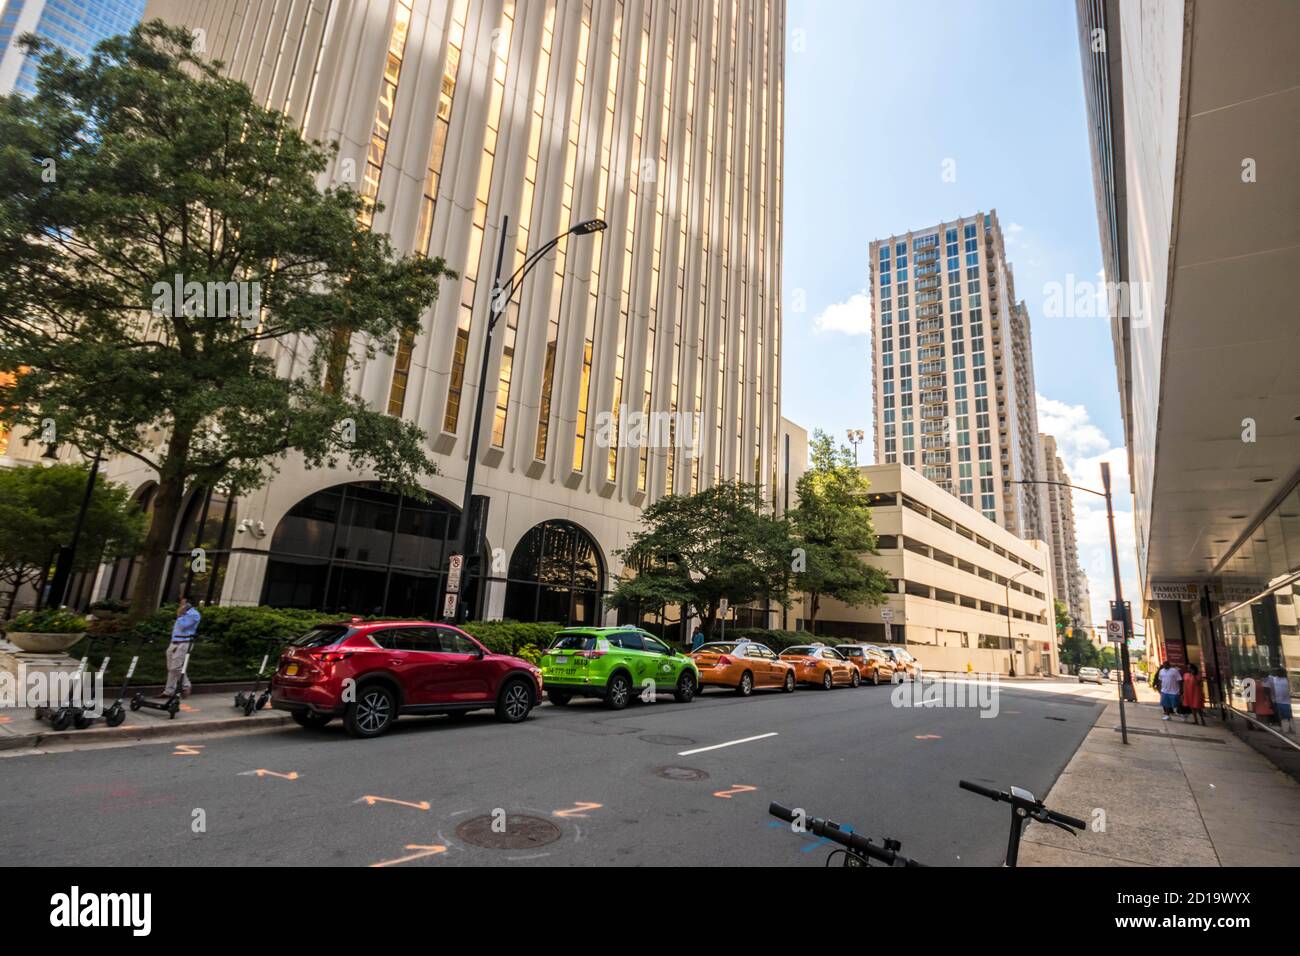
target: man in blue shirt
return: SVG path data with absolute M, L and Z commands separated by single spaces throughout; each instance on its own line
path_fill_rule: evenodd
M 190 604 L 188 597 L 182 596 L 178 602 L 177 615 L 172 631 L 171 638 L 167 651 L 167 681 L 165 689 L 165 696 L 171 696 L 180 684 L 182 696 L 188 696 L 192 686 L 188 677 L 183 671 L 184 665 L 193 643 L 201 617 L 200 612 Z

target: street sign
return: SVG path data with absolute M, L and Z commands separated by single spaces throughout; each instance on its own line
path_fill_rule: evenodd
M 445 594 L 444 599 L 443 617 L 446 619 L 455 619 L 457 608 L 458 595 L 453 592 Z
M 448 593 L 458 593 L 461 579 L 461 575 L 464 561 L 463 555 L 452 555 L 449 560 L 449 570 L 446 589 Z
M 729 602 L 727 598 L 721 598 L 719 601 L 718 610 L 721 615 L 726 615 L 729 609 Z
M 1120 620 L 1108 620 L 1106 626 L 1108 641 L 1115 642 L 1120 642 L 1124 640 L 1125 632 L 1125 622 Z
M 885 607 L 880 611 L 882 620 L 888 625 L 894 618 L 894 614 L 892 608 L 888 607 Z

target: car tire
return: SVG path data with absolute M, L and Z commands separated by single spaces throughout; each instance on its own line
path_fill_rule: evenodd
M 748 697 L 752 695 L 754 687 L 753 682 L 753 676 L 751 672 L 747 671 L 742 674 L 741 679 L 736 688 L 737 695 L 743 697 Z
M 697 690 L 697 683 L 693 674 L 688 670 L 684 670 L 678 679 L 673 698 L 680 703 L 689 703 L 694 700 Z
M 793 693 L 796 688 L 796 681 L 793 672 L 787 672 L 783 686 L 783 692 L 788 693 Z
M 556 706 L 563 707 L 568 705 L 572 699 L 572 695 L 566 692 L 555 690 L 548 690 L 547 695 L 549 702 Z
M 332 716 L 328 714 L 323 714 L 306 710 L 301 711 L 293 711 L 292 716 L 293 720 L 300 726 L 306 729 L 319 729 L 324 727 L 332 720 Z
M 523 679 L 516 678 L 507 681 L 500 691 L 495 711 L 498 720 L 508 723 L 519 723 L 527 719 L 533 706 L 533 693 Z
M 361 687 L 357 692 L 357 700 L 348 704 L 344 716 L 344 725 L 348 734 L 354 737 L 364 739 L 376 737 L 387 731 L 396 718 L 397 703 L 395 693 L 383 684 L 373 683 Z
M 880 680 L 879 669 L 875 668 L 872 672 L 871 682 L 873 686 L 879 686 Z
M 827 667 L 823 672 L 821 683 L 822 690 L 830 691 L 833 687 L 833 676 L 829 667 Z
M 861 683 L 861 677 L 859 672 L 855 667 L 851 674 L 851 686 L 854 688 L 858 688 Z
M 617 673 L 610 678 L 606 686 L 605 703 L 608 708 L 615 710 L 622 710 L 628 705 L 631 695 L 631 684 L 627 674 Z

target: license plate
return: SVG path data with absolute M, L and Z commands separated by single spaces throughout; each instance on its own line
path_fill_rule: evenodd
M 554 660 L 557 665 L 562 665 L 568 663 L 569 659 L 567 656 L 557 656 Z
M 299 665 L 296 663 L 287 664 L 285 671 L 286 676 L 296 676 L 299 671 Z
M 549 672 L 551 676 L 569 676 L 574 673 L 575 669 L 570 667 L 560 668 L 551 668 Z

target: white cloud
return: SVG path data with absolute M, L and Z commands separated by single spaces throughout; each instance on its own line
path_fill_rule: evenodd
M 828 305 L 814 320 L 814 327 L 817 332 L 836 332 L 851 335 L 866 335 L 870 333 L 872 321 L 870 295 L 864 290 L 852 295 L 847 301 Z
M 1085 406 L 1068 404 L 1037 395 L 1039 431 L 1054 436 L 1071 484 L 1102 491 L 1100 465 L 1104 461 L 1110 465 L 1116 537 L 1123 594 L 1137 614 L 1141 614 L 1141 597 L 1136 564 L 1135 530 L 1126 449 L 1113 445 L 1092 421 Z M 1104 497 L 1076 490 L 1072 492 L 1079 561 L 1088 580 L 1094 626 L 1109 618 L 1109 605 L 1114 588 L 1108 524 Z

